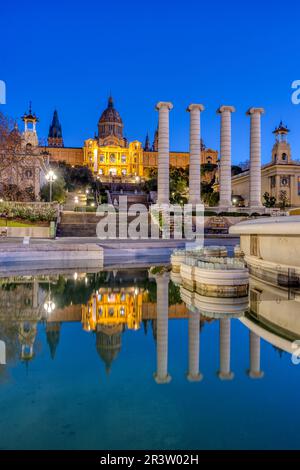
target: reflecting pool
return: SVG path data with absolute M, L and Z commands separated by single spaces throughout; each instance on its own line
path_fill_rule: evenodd
M 299 428 L 300 412 L 297 392 L 300 378 L 300 361 L 291 355 L 297 351 L 294 341 L 300 339 L 300 296 L 297 290 L 280 287 L 252 277 L 248 298 L 207 301 L 203 296 L 195 300 L 184 286 L 176 284 L 167 266 L 147 266 L 133 269 L 118 267 L 97 273 L 51 272 L 13 276 L 0 279 L 0 334 L 2 363 L 6 358 L 6 365 L 0 365 L 0 449 L 299 449 Z

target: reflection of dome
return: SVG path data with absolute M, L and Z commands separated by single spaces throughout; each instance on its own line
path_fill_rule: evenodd
M 110 95 L 108 102 L 108 105 L 102 114 L 99 120 L 98 125 L 98 138 L 104 139 L 109 136 L 113 135 L 121 139 L 123 135 L 123 122 L 118 111 L 114 107 L 113 99 Z
M 107 325 L 103 326 L 99 325 L 97 328 L 96 337 L 96 348 L 100 358 L 104 361 L 107 373 L 109 373 L 113 362 L 117 357 L 121 350 L 122 333 L 124 329 L 123 325 L 119 324 L 120 325 Z
M 53 322 L 55 323 L 48 323 L 46 329 L 46 333 L 47 341 L 50 351 L 51 358 L 54 359 L 55 357 L 56 350 L 59 343 L 60 337 L 60 323 L 59 323 Z

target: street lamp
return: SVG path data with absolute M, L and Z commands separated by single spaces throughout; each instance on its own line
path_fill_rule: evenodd
M 55 310 L 56 306 L 54 302 L 53 302 L 51 298 L 51 294 L 50 281 L 49 283 L 48 294 L 48 298 L 45 302 L 44 305 L 44 309 L 48 315 L 49 314 L 50 314 Z
M 52 201 L 52 185 L 53 183 L 57 178 L 53 170 L 49 170 L 48 174 L 46 176 L 47 181 L 49 182 L 50 188 L 50 194 L 49 198 L 51 204 Z

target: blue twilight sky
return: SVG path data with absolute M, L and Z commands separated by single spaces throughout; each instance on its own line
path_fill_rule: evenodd
M 46 137 L 54 108 L 58 109 L 66 146 L 81 146 L 85 138 L 93 137 L 101 113 L 105 107 L 110 89 L 125 125 L 125 135 L 130 139 L 144 140 L 147 129 L 152 137 L 158 117 L 153 107 L 158 100 L 170 100 L 175 104 L 171 116 L 171 148 L 178 151 L 188 149 L 188 114 L 184 111 L 191 102 L 203 103 L 207 109 L 202 116 L 202 134 L 207 146 L 219 149 L 219 117 L 214 113 L 220 104 L 235 105 L 237 110 L 233 118 L 233 159 L 235 163 L 248 159 L 249 135 L 249 121 L 244 112 L 251 106 L 265 106 L 267 114 L 263 118 L 263 160 L 268 162 L 273 142 L 272 131 L 282 118 L 292 130 L 290 138 L 294 158 L 300 158 L 300 107 L 291 103 L 291 83 L 300 78 L 299 62 L 300 40 L 299 30 L 300 4 L 294 1 L 244 1 L 199 0 L 105 1 L 87 0 L 80 2 L 62 0 L 26 1 L 1 2 L 0 19 L 1 52 L 0 57 L 0 79 L 7 83 L 7 104 L 0 109 L 13 117 L 18 117 L 27 109 L 29 100 L 33 101 L 33 108 L 40 118 L 39 137 Z

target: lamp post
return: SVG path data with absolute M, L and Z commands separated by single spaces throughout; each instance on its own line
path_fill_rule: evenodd
M 50 282 L 49 282 L 48 299 L 44 304 L 44 309 L 48 315 L 52 313 L 55 310 L 56 306 L 54 302 L 52 301 L 51 297 L 51 293 Z
M 50 187 L 50 192 L 49 201 L 51 204 L 52 200 L 52 185 L 53 183 L 57 178 L 53 170 L 49 170 L 48 175 L 47 173 L 46 178 L 49 183 Z

